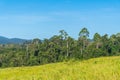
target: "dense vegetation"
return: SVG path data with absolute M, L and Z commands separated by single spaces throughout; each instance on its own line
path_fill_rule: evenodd
M 120 61 L 120 57 L 104 57 L 100 58 L 95 58 L 83 61 L 71 61 L 59 63 L 49 64 L 40 66 L 28 67 L 22 67 L 12 68 L 0 69 L 0 80 L 119 80 L 120 74 L 120 63 L 119 65 Z
M 63 30 L 59 31 L 60 33 L 59 35 L 55 35 L 49 39 L 39 40 L 41 39 L 34 39 L 31 41 L 26 42 L 22 44 L 10 44 L 0 45 L 0 67 L 10 67 L 25 66 L 29 66 L 38 65 L 42 64 L 59 62 L 64 61 L 71 59 L 82 59 L 80 60 L 86 59 L 98 57 L 103 56 L 109 56 L 120 55 L 120 33 L 113 35 L 109 36 L 106 34 L 101 36 L 99 33 L 95 33 L 93 39 L 89 39 L 89 31 L 86 29 L 88 28 L 84 28 L 79 32 L 79 36 L 77 40 L 71 37 Z

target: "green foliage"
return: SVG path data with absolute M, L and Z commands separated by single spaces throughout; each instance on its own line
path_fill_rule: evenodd
M 92 58 L 104 56 L 111 56 L 120 55 L 120 38 L 119 33 L 115 35 L 115 34 L 109 37 L 108 36 L 107 34 L 106 34 L 102 36 L 98 33 L 95 33 L 93 39 L 89 39 L 89 34 L 90 34 L 86 27 L 80 30 L 78 40 L 73 39 L 75 38 L 70 37 L 66 31 L 62 30 L 58 31 L 60 32 L 60 35 L 55 35 L 49 39 L 39 40 L 41 39 L 36 38 L 30 41 L 26 42 L 22 44 L 10 44 L 0 45 L 0 67 L 10 67 L 27 66 L 31 66 L 43 64 L 59 62 L 66 61 L 73 59 L 78 59 L 80 60 Z

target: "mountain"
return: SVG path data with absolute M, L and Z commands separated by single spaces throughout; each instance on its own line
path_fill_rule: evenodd
M 5 38 L 7 37 L 0 36 L 0 44 L 11 44 L 9 43 L 16 44 L 20 44 L 26 42 L 24 41 L 28 41 L 26 39 L 14 38 L 9 39 L 11 38 Z

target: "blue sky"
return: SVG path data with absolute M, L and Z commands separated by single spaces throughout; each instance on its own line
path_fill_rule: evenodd
M 84 27 L 88 28 L 88 29 L 90 33 L 90 38 L 92 38 L 93 34 L 97 32 L 101 34 L 101 35 L 105 34 L 109 34 L 109 35 L 118 33 L 119 31 L 120 33 L 120 0 L 0 0 L 0 36 L 5 36 L 11 38 L 17 37 L 18 38 L 23 38 L 27 39 L 38 38 L 42 39 L 46 38 L 50 38 L 51 36 L 59 34 L 59 30 L 61 30 L 63 29 L 68 32 L 68 34 L 74 38 L 77 38 L 78 36 L 79 31 Z

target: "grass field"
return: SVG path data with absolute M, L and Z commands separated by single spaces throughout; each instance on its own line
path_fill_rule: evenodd
M 91 59 L 83 61 L 73 61 L 58 63 L 44 65 L 40 66 L 28 67 L 9 68 L 4 69 L 0 69 L 0 80 L 120 80 L 120 58 L 119 56 L 117 57 L 104 57 Z

